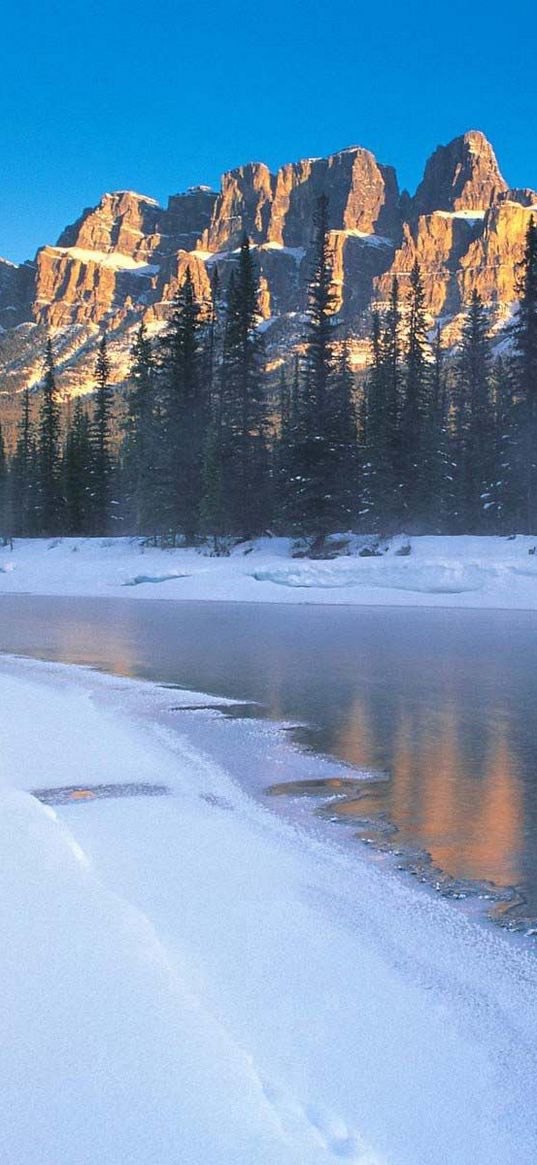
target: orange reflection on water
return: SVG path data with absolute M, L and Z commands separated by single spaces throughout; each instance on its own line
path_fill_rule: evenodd
M 388 726 L 383 722 L 383 739 L 375 738 L 374 718 L 362 701 L 355 704 L 337 742 L 337 753 L 353 764 L 378 766 L 381 753 L 389 758 L 390 780 L 374 792 L 368 802 L 357 805 L 357 813 L 384 812 L 399 829 L 401 842 L 410 842 L 429 852 L 434 864 L 456 877 L 492 880 L 499 885 L 517 884 L 521 877 L 520 861 L 523 849 L 523 786 L 508 735 L 502 725 L 494 724 L 482 728 L 478 739 L 465 732 L 464 720 L 454 700 L 435 717 L 406 708 L 403 696 Z
M 95 646 L 95 632 L 91 625 L 85 626 L 70 620 L 66 620 L 56 626 L 57 657 L 63 662 L 69 664 L 82 664 L 93 659 Z M 123 677 L 136 677 L 139 673 L 135 652 L 130 643 L 124 626 L 120 627 L 115 635 L 112 625 L 108 623 L 106 627 L 106 658 L 100 663 L 103 668 Z

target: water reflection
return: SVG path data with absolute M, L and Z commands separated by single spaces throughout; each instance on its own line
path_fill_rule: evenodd
M 358 767 L 391 774 L 388 782 L 376 786 L 366 805 L 362 799 L 359 814 L 385 813 L 398 828 L 400 840 L 429 851 L 434 863 L 453 876 L 493 881 L 500 886 L 519 884 L 537 911 L 537 736 L 535 718 L 537 695 L 537 618 L 530 612 L 424 611 L 305 607 L 259 607 L 252 605 L 3 597 L 0 601 L 0 649 L 97 666 L 105 670 L 177 684 L 218 695 L 261 702 L 265 716 L 310 724 L 299 736 L 309 748 L 331 754 Z
M 345 818 L 383 812 L 398 828 L 400 841 L 428 851 L 435 865 L 457 877 L 494 881 L 501 886 L 517 885 L 523 877 L 524 827 L 524 789 L 517 758 L 502 723 L 498 726 L 483 725 L 482 736 L 461 729 L 460 710 L 452 698 L 449 707 L 436 716 L 409 715 L 403 703 L 389 724 L 384 725 L 382 743 L 391 777 L 389 782 L 376 785 L 370 797 L 357 803 L 338 806 L 336 812 Z M 339 755 L 358 764 L 372 764 L 378 755 L 378 743 L 368 722 L 367 699 L 355 702 L 335 748 Z

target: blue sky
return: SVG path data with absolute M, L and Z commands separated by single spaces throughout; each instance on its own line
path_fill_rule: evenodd
M 395 164 L 401 185 L 414 189 L 431 149 L 469 128 L 482 129 L 494 143 L 504 175 L 512 185 L 537 185 L 537 35 L 529 1 L 428 4 L 411 0 L 398 4 L 276 0 L 255 6 L 238 0 L 184 2 L 180 0 L 114 0 L 77 2 L 29 0 L 23 5 L 5 5 L 2 20 L 3 57 L 0 72 L 0 255 L 16 261 L 31 256 L 41 243 L 54 241 L 62 228 L 105 191 L 128 187 L 161 199 L 196 182 L 216 185 L 222 171 L 248 160 L 264 160 L 274 169 L 284 161 L 328 153 L 351 144 L 367 145 L 381 161 Z

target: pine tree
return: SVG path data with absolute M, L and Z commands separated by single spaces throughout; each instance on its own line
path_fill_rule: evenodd
M 132 351 L 132 364 L 129 378 L 131 387 L 128 397 L 128 409 L 125 438 L 123 444 L 123 457 L 122 472 L 124 503 L 128 528 L 139 534 L 156 535 L 160 530 L 163 506 L 162 487 L 164 471 L 159 430 L 160 413 L 157 392 L 156 363 L 144 322 L 141 322 Z
M 294 412 L 292 400 L 293 394 L 290 387 L 285 365 L 281 363 L 278 396 L 278 431 L 274 451 L 275 520 L 278 529 L 283 533 L 288 533 L 292 523 L 293 471 L 293 449 L 294 445 L 292 419 Z
M 94 510 L 93 485 L 94 477 L 93 453 L 89 417 L 81 399 L 77 398 L 75 403 L 72 421 L 67 434 L 64 453 L 63 476 L 65 503 L 65 520 L 67 532 L 72 535 L 87 535 L 92 533 L 95 515 Z
M 9 504 L 8 477 L 8 464 L 5 444 L 1 422 L 0 423 L 0 534 L 4 539 L 11 535 L 12 530 L 11 521 L 11 516 Z
M 37 503 L 37 528 L 39 533 L 47 535 L 61 533 L 62 511 L 60 444 L 60 412 L 55 377 L 55 367 L 52 346 L 50 338 L 47 343 L 45 359 L 45 373 L 41 397 L 37 458 L 38 478 Z
M 25 389 L 22 394 L 22 406 L 18 429 L 17 442 L 10 475 L 13 515 L 13 532 L 26 537 L 35 531 L 37 515 L 36 510 L 38 497 L 37 452 L 31 415 L 29 390 Z
M 491 493 L 495 472 L 494 420 L 491 393 L 491 358 L 487 314 L 478 293 L 474 290 L 463 331 L 459 358 L 457 380 L 460 463 L 459 512 L 462 529 L 466 532 L 477 533 L 490 528 L 493 508 Z
M 364 468 L 361 513 L 367 528 L 377 531 L 392 532 L 397 528 L 401 506 L 401 457 L 399 423 L 401 384 L 401 350 L 400 337 L 401 319 L 398 282 L 395 276 L 392 283 L 389 307 L 384 321 L 376 311 L 372 318 L 372 361 L 365 391 L 365 433 Z
M 330 421 L 328 429 L 332 462 L 332 489 L 331 526 L 334 531 L 345 531 L 354 527 L 358 514 L 359 491 L 358 474 L 358 452 L 356 414 L 354 402 L 354 380 L 350 363 L 350 355 L 348 342 L 344 340 L 332 377 L 330 392 Z
M 245 537 L 251 537 L 262 532 L 269 518 L 269 465 L 267 441 L 267 399 L 263 341 L 258 329 L 259 320 L 257 279 L 248 238 L 244 236 L 241 246 L 236 270 L 232 274 L 228 287 L 221 382 L 221 466 L 223 499 L 229 533 Z
M 211 290 L 207 313 L 206 325 L 205 360 L 205 381 L 210 410 L 213 414 L 218 404 L 220 388 L 220 379 L 218 375 L 218 366 L 221 344 L 221 322 L 222 304 L 220 296 L 220 283 L 217 266 L 215 262 L 211 275 L 210 286 Z
M 507 533 L 517 529 L 521 518 L 520 477 L 518 471 L 518 453 L 516 409 L 514 403 L 514 392 L 513 377 L 508 364 L 502 357 L 497 357 L 492 370 L 494 430 L 494 466 L 493 479 L 490 489 L 490 507 L 495 526 L 498 531 Z
M 408 338 L 405 363 L 405 390 L 401 416 L 401 439 L 403 500 L 406 524 L 415 529 L 423 529 L 429 521 L 431 466 L 433 454 L 430 444 L 431 429 L 430 420 L 431 401 L 429 371 L 427 363 L 428 350 L 426 317 L 424 303 L 425 299 L 420 267 L 416 259 L 410 277 L 409 316 Z
M 210 413 L 202 347 L 202 323 L 200 307 L 197 300 L 189 268 L 178 295 L 175 308 L 163 341 L 163 357 L 161 372 L 167 465 L 165 475 L 169 490 L 168 509 L 168 526 L 173 539 L 180 532 L 188 543 L 193 541 L 198 531 L 203 490 L 203 467 Z
M 397 276 L 393 276 L 389 304 L 382 339 L 381 355 L 384 409 L 386 414 L 384 423 L 386 446 L 386 478 L 384 491 L 385 513 L 385 527 L 389 530 L 397 527 L 403 507 L 403 472 L 401 438 L 401 416 L 403 391 L 402 344 L 401 334 L 402 326 L 399 284 Z
M 516 407 L 516 417 L 521 507 L 521 521 L 525 530 L 532 533 L 537 531 L 537 225 L 532 215 L 527 232 L 522 274 L 519 284 L 519 297 L 518 310 L 513 329 L 514 345 L 514 396 Z
M 95 369 L 96 389 L 95 404 L 92 427 L 93 477 L 93 509 L 95 533 L 101 535 L 107 532 L 110 524 L 112 493 L 112 483 L 114 466 L 112 452 L 111 427 L 113 400 L 113 391 L 110 385 L 110 365 L 106 334 L 103 333 L 99 347 Z
M 429 515 L 431 527 L 434 533 L 451 533 L 455 527 L 457 518 L 457 501 L 455 483 L 455 465 L 453 461 L 454 453 L 449 421 L 449 409 L 445 353 L 442 343 L 439 327 L 436 332 L 433 349 L 433 362 L 431 370 L 431 407 L 429 415 L 431 428 L 429 438 L 431 451 L 430 478 L 431 500 Z
M 328 200 L 323 194 L 318 200 L 315 215 L 312 272 L 308 293 L 308 325 L 305 341 L 305 355 L 300 383 L 294 456 L 294 479 L 296 487 L 294 504 L 296 528 L 302 533 L 313 537 L 315 546 L 321 548 L 327 535 L 334 530 L 336 459 L 333 455 L 333 434 L 330 430 L 331 422 L 331 391 L 334 368 L 333 335 L 333 312 L 334 304 L 328 234 Z
M 223 498 L 222 473 L 221 431 L 218 416 L 214 417 L 208 428 L 204 452 L 202 484 L 202 495 L 200 505 L 200 525 L 202 532 L 213 539 L 213 547 L 215 554 L 221 553 L 222 549 L 221 539 L 226 532 L 225 525 L 225 510 Z

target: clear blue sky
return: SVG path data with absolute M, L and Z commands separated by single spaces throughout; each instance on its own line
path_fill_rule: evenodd
M 526 0 L 436 4 L 407 0 L 399 4 L 334 0 L 273 0 L 258 4 L 235 0 L 143 0 L 28 0 L 3 6 L 0 81 L 0 255 L 17 261 L 32 255 L 39 244 L 54 241 L 62 228 L 105 191 L 128 187 L 161 199 L 196 182 L 216 185 L 222 171 L 248 160 L 264 160 L 274 169 L 282 162 L 358 144 L 371 148 L 380 161 L 395 164 L 401 185 L 414 189 L 431 149 L 469 128 L 482 129 L 492 140 L 509 183 L 537 187 L 537 37 L 534 5 Z

